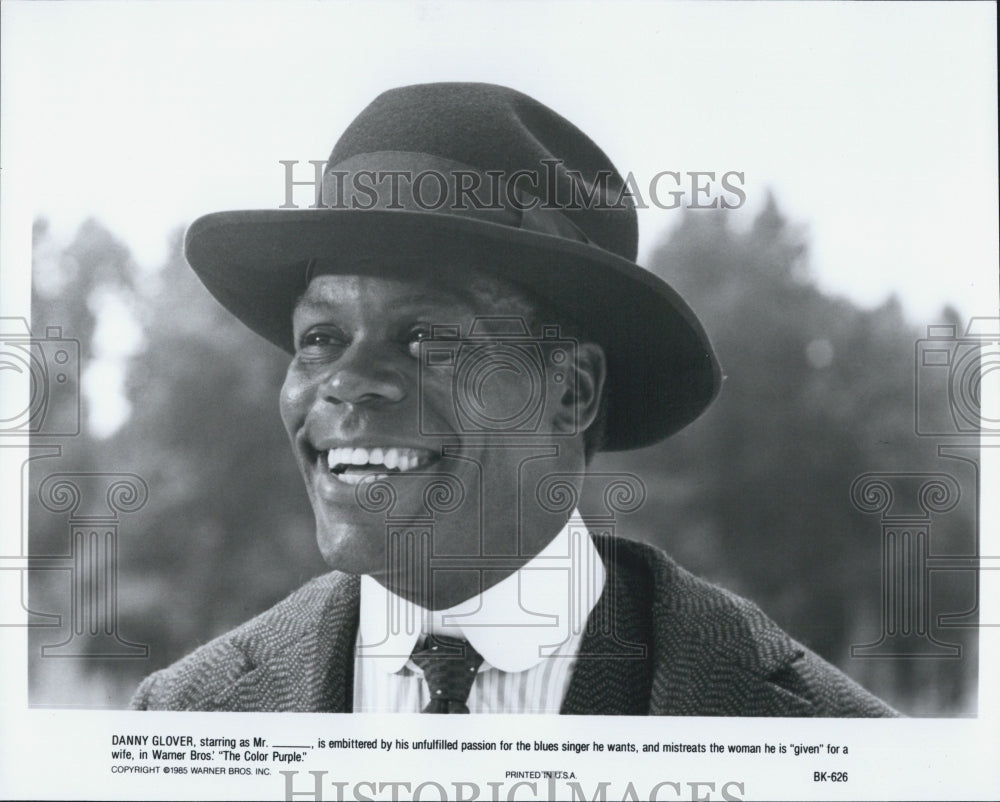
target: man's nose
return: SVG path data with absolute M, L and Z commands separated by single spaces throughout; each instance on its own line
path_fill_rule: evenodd
M 388 403 L 403 401 L 407 394 L 407 380 L 405 372 L 388 353 L 388 349 L 356 342 L 344 353 L 327 376 L 322 387 L 323 400 L 333 403 L 346 403 L 354 405 Z

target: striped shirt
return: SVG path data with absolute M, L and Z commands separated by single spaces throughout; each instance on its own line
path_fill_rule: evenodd
M 409 658 L 417 644 L 428 632 L 466 639 L 484 658 L 467 702 L 471 713 L 557 713 L 568 688 L 586 623 L 604 588 L 606 577 L 604 565 L 577 510 L 567 523 L 542 551 L 509 577 L 480 594 L 444 611 L 429 611 L 394 594 L 367 575 L 361 578 L 360 616 L 354 674 L 354 712 L 420 712 L 429 700 L 429 692 L 420 670 Z

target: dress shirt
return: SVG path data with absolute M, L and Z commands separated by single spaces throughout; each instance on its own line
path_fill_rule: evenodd
M 492 587 L 446 610 L 430 611 L 391 592 L 369 576 L 361 577 L 360 614 L 354 676 L 354 712 L 420 712 L 430 698 L 420 670 L 409 658 L 422 636 L 433 633 L 466 639 L 484 658 L 467 702 L 471 713 L 557 713 L 566 693 L 586 623 L 603 590 L 606 579 L 605 566 L 577 510 L 545 548 L 514 573 Z

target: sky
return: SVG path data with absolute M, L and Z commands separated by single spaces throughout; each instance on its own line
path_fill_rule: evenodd
M 517 87 L 553 107 L 589 134 L 622 170 L 644 182 L 662 170 L 743 172 L 748 200 L 734 220 L 744 225 L 773 189 L 784 212 L 808 231 L 813 269 L 821 286 L 872 307 L 896 292 L 915 323 L 934 323 L 944 302 L 969 315 L 996 315 L 997 262 L 996 65 L 994 4 L 547 2 L 342 2 L 56 3 L 12 1 L 3 3 L 1 161 L 8 186 L 4 211 L 49 218 L 56 235 L 67 238 L 90 215 L 112 228 L 147 268 L 163 261 L 168 233 L 206 212 L 236 208 L 275 208 L 284 201 L 282 160 L 324 159 L 343 128 L 380 91 L 400 84 L 444 80 L 488 81 Z M 640 261 L 679 218 L 678 210 L 640 210 Z
M 287 0 L 98 2 L 3 0 L 0 9 L 0 318 L 28 314 L 31 221 L 43 215 L 65 241 L 86 217 L 97 218 L 127 244 L 141 264 L 151 269 L 165 258 L 168 234 L 206 212 L 240 208 L 277 208 L 285 198 L 280 160 L 324 159 L 349 121 L 382 90 L 423 81 L 488 81 L 515 87 L 551 106 L 589 134 L 622 170 L 647 179 L 662 170 L 744 172 L 748 200 L 733 221 L 745 225 L 773 189 L 785 214 L 808 231 L 813 271 L 821 287 L 872 308 L 896 293 L 915 325 L 938 323 L 945 302 L 967 316 L 996 316 L 998 259 L 996 9 L 993 3 L 659 2 L 552 0 L 405 1 Z M 988 786 L 997 686 L 980 686 L 980 719 L 933 723 L 934 733 L 909 724 L 898 753 L 867 738 L 870 775 L 879 765 L 958 767 L 948 780 L 957 791 Z M 51 732 L 36 715 L 22 727 L 8 727 L 27 754 L 86 755 L 75 747 L 94 733 L 94 718 L 55 719 Z M 101 333 L 108 349 L 87 381 L 102 387 L 106 433 L 128 414 L 122 396 L 106 388 L 121 380 L 121 328 Z M 0 458 L 0 534 L 21 533 L 21 463 Z M 640 262 L 679 218 L 677 211 L 640 210 Z M 4 663 L 4 699 L 27 685 L 25 660 Z M 80 760 L 77 772 L 48 772 L 84 788 L 102 764 Z M 1000 498 L 983 493 L 982 521 L 995 521 Z M 983 630 L 983 667 L 996 665 L 996 648 Z M 108 307 L 104 322 L 129 327 L 128 312 Z M 991 621 L 1000 595 L 983 592 L 983 615 Z M 982 486 L 994 486 L 995 465 L 983 461 Z M 945 774 L 925 787 L 945 788 Z M 748 722 L 749 738 L 761 723 Z

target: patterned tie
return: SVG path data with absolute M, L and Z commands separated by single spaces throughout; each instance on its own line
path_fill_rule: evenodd
M 483 658 L 467 641 L 438 635 L 425 638 L 419 650 L 413 653 L 411 659 L 422 670 L 430 692 L 430 701 L 422 713 L 470 713 L 467 702 L 471 688 Z

